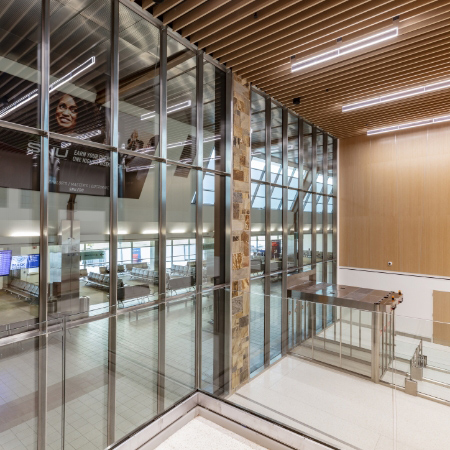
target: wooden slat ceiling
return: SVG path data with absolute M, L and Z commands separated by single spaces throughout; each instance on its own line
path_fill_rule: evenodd
M 142 6 L 169 26 L 242 77 L 318 126 L 340 138 L 363 134 L 369 129 L 450 114 L 450 88 L 350 112 L 342 113 L 342 105 L 450 78 L 450 0 L 165 0 L 161 2 L 142 0 Z M 293 55 L 298 60 L 335 48 L 392 26 L 396 16 L 395 24 L 399 27 L 399 37 L 291 74 L 291 59 Z M 292 103 L 293 97 L 301 97 L 301 104 L 297 106 Z M 336 42 L 342 37 L 342 45 Z

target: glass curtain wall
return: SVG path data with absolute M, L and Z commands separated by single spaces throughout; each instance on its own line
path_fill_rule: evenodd
M 287 277 L 315 268 L 317 282 L 335 283 L 336 277 L 336 171 L 337 140 L 304 120 L 257 89 L 252 89 L 251 117 L 251 258 L 250 333 L 250 360 L 251 372 L 255 373 L 262 367 L 283 354 L 282 334 L 288 320 L 300 312 L 293 310 L 284 310 L 280 299 L 287 297 Z M 316 328 L 322 329 L 322 311 L 318 311 Z M 271 326 L 263 328 L 264 321 Z
M 229 245 L 230 214 L 225 205 L 230 202 L 230 135 L 231 73 L 132 2 L 101 0 L 7 0 L 0 11 L 2 35 L 0 78 L 0 334 L 23 340 L 0 346 L 0 375 L 16 370 L 18 381 L 8 383 L 4 400 L 14 406 L 13 392 L 24 391 L 24 414 L 8 415 L 8 403 L 0 420 L 7 425 L 0 430 L 0 444 L 7 438 L 17 439 L 27 448 L 103 449 L 117 442 L 202 385 L 215 392 L 225 387 L 225 307 L 227 300 Z M 197 361 L 195 352 L 203 346 L 206 357 Z

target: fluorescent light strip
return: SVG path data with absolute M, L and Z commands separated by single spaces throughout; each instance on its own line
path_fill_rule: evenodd
M 53 82 L 49 87 L 49 94 L 55 90 L 74 78 L 82 72 L 86 70 L 90 67 L 95 64 L 95 57 L 91 57 L 91 58 L 73 70 L 68 74 L 61 78 Z M 27 103 L 38 96 L 39 89 L 34 89 L 30 93 L 16 101 L 2 110 L 0 112 L 0 118 L 4 117 L 12 111 Z
M 191 106 L 191 100 L 187 100 L 187 101 L 177 104 L 167 108 L 167 114 L 169 114 L 176 111 L 188 108 Z M 156 115 L 155 111 L 147 113 L 141 115 L 141 120 L 148 120 L 152 118 Z
M 398 36 L 398 27 L 394 27 L 375 34 L 338 48 L 300 61 L 292 64 L 291 68 L 291 72 L 299 71 L 306 68 L 341 56 L 384 41 Z
M 421 94 L 424 93 L 438 90 L 450 87 L 450 80 L 445 80 L 440 82 L 427 85 L 398 92 L 362 101 L 351 104 L 345 105 L 342 108 L 342 112 L 346 112 L 378 104 L 392 101 Z
M 412 122 L 407 123 L 394 126 L 391 126 L 377 129 L 369 130 L 367 131 L 367 135 L 372 135 L 384 133 L 401 130 L 418 127 L 428 125 L 435 123 L 438 123 L 450 121 L 450 115 L 442 116 L 431 119 L 425 119 L 420 121 Z

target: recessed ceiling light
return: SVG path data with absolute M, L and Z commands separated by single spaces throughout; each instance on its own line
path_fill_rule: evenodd
M 381 128 L 370 130 L 367 131 L 367 135 L 372 135 L 384 133 L 406 129 L 418 127 L 432 124 L 437 123 L 450 121 L 450 115 L 445 115 L 447 116 L 442 116 L 430 119 L 426 119 L 419 121 L 411 122 L 398 125 Z
M 384 41 L 398 36 L 398 27 L 394 27 L 358 40 L 352 43 L 344 45 L 338 48 L 302 60 L 292 64 L 291 69 L 292 72 L 302 70 L 306 68 L 335 58 L 361 49 Z
M 438 90 L 450 87 L 450 79 L 430 84 L 423 86 L 393 93 L 382 96 L 361 101 L 346 105 L 342 106 L 342 112 L 346 112 L 370 106 L 377 104 L 393 101 L 400 99 Z

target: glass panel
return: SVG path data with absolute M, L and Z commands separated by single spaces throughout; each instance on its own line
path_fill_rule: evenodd
M 39 296 L 40 240 L 40 138 L 34 136 L 7 130 L 1 128 L 0 133 L 0 213 L 0 329 L 10 326 L 15 328 L 34 323 L 38 315 Z
M 104 449 L 107 445 L 107 405 L 108 383 L 108 319 L 103 319 L 69 328 L 66 333 L 65 358 L 65 436 L 65 448 L 73 448 L 79 450 L 83 450 L 87 448 L 98 449 Z
M 281 301 L 282 303 L 281 295 L 282 297 L 281 286 L 281 274 L 277 275 L 272 275 L 270 278 L 270 345 L 270 359 L 272 360 L 281 354 L 281 329 L 282 319 L 281 312 L 282 308 Z
M 287 256 L 288 260 L 287 265 L 288 269 L 294 267 L 298 267 L 298 247 L 299 211 L 300 199 L 298 190 L 288 189 L 288 210 L 287 217 L 288 221 L 287 225 L 288 229 Z
M 220 219 L 225 217 L 225 177 L 208 173 L 204 173 L 203 186 L 203 252 L 202 257 L 203 265 L 202 284 L 204 287 L 221 284 L 225 282 L 225 267 L 223 258 L 225 241 L 225 226 L 224 221 Z
M 313 166 L 312 143 L 312 139 L 311 135 L 304 136 L 304 154 L 303 159 L 304 157 L 303 164 L 303 190 L 308 191 L 312 191 L 312 172 Z
M 250 373 L 264 366 L 264 328 L 265 294 L 265 278 L 252 279 L 250 286 L 251 291 L 250 298 Z
M 317 194 L 315 194 L 316 208 L 316 262 L 323 261 L 324 257 L 323 252 L 323 239 L 324 235 L 323 224 L 324 226 L 323 217 L 323 208 L 324 196 Z
M 334 162 L 334 147 L 332 143 L 328 143 L 328 166 L 327 187 L 327 192 L 330 196 L 334 194 L 335 173 Z M 328 137 L 328 141 L 332 138 Z
M 225 102 L 226 74 L 221 70 L 209 62 L 204 62 L 203 97 L 204 95 L 203 106 L 203 166 L 212 169 L 224 171 L 225 141 Z
M 265 161 L 265 135 L 266 131 L 265 116 L 265 98 L 252 90 L 251 96 L 251 178 L 255 180 L 266 180 Z
M 119 8 L 119 148 L 159 155 L 159 30 L 153 25 L 121 4 Z
M 174 295 L 186 292 L 193 286 L 195 286 L 196 272 L 196 202 L 195 195 L 197 184 L 197 171 L 186 167 L 174 165 L 167 165 L 167 186 L 166 190 L 167 216 L 167 246 L 166 259 L 167 275 L 166 288 L 169 295 Z
M 334 230 L 333 226 L 334 218 L 334 201 L 335 201 L 333 197 L 327 197 L 326 199 L 328 206 L 328 215 L 327 220 L 328 218 L 327 231 L 327 245 L 328 259 L 335 259 L 334 238 L 333 240 Z
M 159 260 L 159 202 L 160 164 L 138 156 L 119 154 L 118 193 L 118 237 L 119 245 L 117 258 L 118 262 L 118 299 L 119 307 L 132 306 L 144 302 L 156 300 L 159 292 L 158 280 Z M 131 245 L 127 248 L 123 246 L 127 241 Z M 145 241 L 138 241 L 134 239 L 145 239 Z
M 86 0 L 82 2 L 69 2 L 57 0 L 50 0 L 50 23 L 50 131 L 103 143 L 109 143 L 109 115 L 110 69 L 111 3 L 106 0 Z
M 271 265 L 270 270 L 271 272 L 281 270 L 281 264 L 283 251 L 282 246 L 282 199 L 283 189 L 278 187 L 271 187 L 272 191 L 271 200 L 271 226 L 270 230 L 271 240 Z
M 186 164 L 195 164 L 196 158 L 196 54 L 169 36 L 167 40 L 167 140 L 167 158 L 176 161 L 182 162 Z
M 157 384 L 158 362 L 158 311 L 157 306 L 151 306 L 147 308 L 136 310 L 129 315 L 119 315 L 117 319 L 116 387 L 116 441 L 136 428 L 152 419 L 157 413 Z
M 39 127 L 38 119 L 38 104 L 40 81 L 39 55 L 41 34 L 41 0 L 28 0 L 25 5 L 20 5 L 14 0 L 3 0 L 0 18 L 0 26 L 2 41 L 0 48 L 0 120 L 17 123 L 33 127 Z
M 283 162 L 282 159 L 282 109 L 272 102 L 271 119 L 271 163 L 272 181 L 273 183 L 282 184 L 282 180 L 281 171 Z M 279 177 L 275 175 L 279 171 Z
M 301 194 L 303 207 L 303 265 L 307 265 L 311 264 L 312 260 L 312 194 L 309 192 L 303 192 L 302 190 Z
M 165 393 L 165 409 L 169 408 L 171 405 L 192 392 L 195 388 L 195 311 L 196 297 L 194 295 L 178 300 L 172 300 L 166 304 L 166 340 Z
M 49 161 L 49 211 L 48 215 L 49 255 L 49 313 L 79 313 L 89 311 L 93 314 L 99 307 L 108 306 L 109 282 L 110 185 L 110 156 L 109 152 L 66 142 L 50 140 Z
M 299 188 L 299 160 L 298 121 L 298 117 L 292 114 L 288 113 L 288 126 L 287 130 L 288 136 L 288 145 L 287 149 L 288 159 L 288 186 L 295 188 Z
M 1 388 L 0 431 L 0 444 L 3 449 L 37 449 L 38 415 L 38 337 L 19 342 L 1 346 L 0 369 Z
M 252 182 L 251 187 L 252 193 L 251 216 L 251 275 L 254 276 L 264 273 L 265 267 L 265 233 L 266 229 L 265 222 L 265 197 L 266 185 Z

